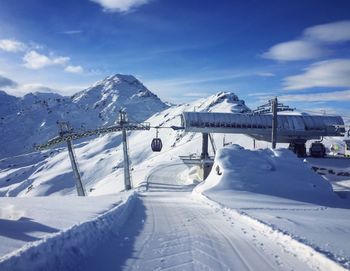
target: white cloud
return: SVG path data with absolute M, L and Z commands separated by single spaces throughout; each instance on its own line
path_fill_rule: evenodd
M 24 66 L 30 69 L 39 69 L 48 66 L 60 65 L 64 65 L 68 63 L 71 59 L 68 57 L 61 57 L 63 56 L 56 57 L 48 56 L 41 54 L 34 50 L 32 50 L 24 55 L 23 59 L 24 63 Z
M 66 30 L 68 31 L 63 31 L 62 34 L 72 35 L 77 34 L 81 34 L 82 32 L 82 30 Z
M 19 52 L 24 51 L 28 48 L 27 47 L 24 43 L 14 40 L 8 39 L 3 39 L 1 40 L 0 41 L 0 49 L 9 52 Z
M 327 54 L 327 50 L 321 48 L 317 45 L 311 42 L 307 41 L 297 40 L 286 42 L 277 44 L 270 48 L 267 52 L 263 53 L 262 57 L 282 61 L 289 61 L 302 60 L 315 59 Z
M 339 91 L 323 93 L 302 94 L 292 95 L 283 95 L 278 97 L 279 101 L 286 102 L 320 102 L 341 101 L 350 101 L 350 90 L 346 90 L 344 91 Z
M 272 77 L 277 76 L 273 73 L 269 72 L 257 72 L 256 75 L 262 77 Z
M 315 87 L 350 87 L 350 59 L 334 59 L 332 60 L 322 61 L 313 64 L 307 68 L 306 68 L 304 73 L 298 75 L 290 76 L 284 79 L 283 86 L 284 84 L 284 89 L 291 90 L 296 90 Z
M 183 96 L 188 97 L 195 97 L 200 98 L 205 97 L 211 95 L 206 92 L 188 92 L 184 94 L 183 95 Z
M 47 93 L 51 92 L 54 93 L 58 93 L 59 91 L 55 89 L 49 87 L 38 83 L 33 83 L 29 84 L 24 84 L 18 87 L 17 89 L 20 89 L 23 93 L 38 92 L 42 92 Z
M 83 67 L 79 65 L 78 66 L 74 66 L 71 65 L 67 66 L 64 70 L 64 71 L 72 73 L 76 73 L 78 74 L 83 73 Z
M 262 54 L 262 57 L 275 60 L 284 61 L 290 61 L 314 59 L 326 56 L 329 51 L 324 46 L 335 43 L 350 41 L 350 20 L 345 21 L 341 21 L 313 26 L 305 29 L 301 37 L 297 39 L 277 44 L 273 46 L 266 52 Z
M 57 90 L 44 85 L 37 83 L 30 83 L 28 84 L 19 84 L 15 86 L 7 88 L 5 91 L 9 94 L 12 95 L 19 97 L 23 96 L 29 93 L 41 92 L 44 93 L 61 93 Z
M 106 11 L 117 12 L 126 12 L 133 9 L 145 4 L 146 4 L 151 1 L 149 0 L 90 0 L 101 5 Z
M 322 42 L 342 42 L 349 41 L 350 39 L 350 21 L 348 20 L 346 21 L 342 21 L 325 24 L 318 25 L 305 29 L 304 34 L 304 36 L 308 38 L 309 39 L 316 40 Z

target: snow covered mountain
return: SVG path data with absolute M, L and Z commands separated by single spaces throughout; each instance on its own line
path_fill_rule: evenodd
M 152 270 L 164 263 L 190 270 L 195 268 L 184 268 L 183 261 L 191 263 L 185 255 L 194 256 L 213 270 L 234 269 L 264 269 L 289 270 L 295 268 L 299 270 L 346 270 L 350 266 L 348 241 L 349 223 L 349 202 L 337 197 L 324 179 L 312 171 L 311 166 L 287 150 L 270 150 L 267 142 L 255 142 L 263 149 L 253 150 L 252 139 L 244 135 L 230 135 L 214 134 L 214 141 L 218 149 L 213 170 L 207 180 L 192 190 L 199 183 L 195 168 L 187 168 L 178 157 L 201 152 L 201 135 L 168 128 L 180 124 L 180 114 L 185 111 L 230 112 L 244 112 L 250 109 L 233 93 L 221 92 L 206 98 L 187 104 L 171 106 L 152 115 L 147 120 L 153 126 L 160 126 L 159 135 L 163 142 L 163 151 L 154 154 L 149 146 L 156 131 L 133 131 L 128 134 L 129 152 L 131 163 L 132 184 L 137 193 L 116 193 L 124 189 L 123 176 L 123 153 L 120 133 L 113 133 L 81 142 L 75 142 L 75 151 L 84 185 L 89 197 L 56 197 L 76 194 L 73 175 L 65 146 L 59 146 L 55 149 L 0 159 L 0 196 L 1 200 L 0 217 L 2 229 L 0 252 L 0 270 L 78 269 L 78 263 L 82 270 L 110 269 L 127 264 Z M 107 100 L 96 108 L 107 107 L 118 93 L 106 91 L 106 95 L 99 96 L 99 90 L 91 103 L 84 95 L 93 95 L 94 90 L 89 89 L 72 98 L 77 109 L 96 113 L 94 100 Z M 2 105 L 16 113 L 19 109 L 13 106 L 13 98 L 2 99 Z M 114 252 L 121 248 L 133 251 L 126 259 L 116 257 Z M 207 262 L 207 255 L 221 255 L 224 260 Z M 33 102 L 43 111 L 37 96 L 33 95 L 24 98 Z M 106 110 L 101 123 L 106 123 L 114 117 Z M 241 145 L 233 145 L 222 148 L 224 136 L 226 144 L 230 142 Z M 50 105 L 60 107 L 57 100 L 50 100 Z M 197 249 L 210 249 L 196 256 Z M 125 100 L 126 104 L 131 104 L 133 94 Z M 232 260 L 237 251 L 245 251 Z M 146 241 L 151 246 L 143 246 Z
M 7 157 L 33 151 L 33 145 L 36 143 L 42 143 L 56 135 L 58 131 L 57 121 L 69 121 L 72 127 L 77 130 L 82 130 L 99 126 L 113 124 L 117 118 L 118 110 L 122 107 L 126 108 L 130 117 L 139 121 L 143 121 L 155 113 L 167 108 L 168 106 L 134 77 L 130 75 L 126 75 L 116 74 L 96 83 L 91 87 L 80 92 L 70 97 L 66 97 L 53 93 L 30 93 L 21 98 L 15 97 L 0 91 L 0 157 Z
M 153 126 L 160 126 L 165 128 L 159 130 L 163 143 L 163 149 L 161 153 L 152 153 L 150 143 L 155 135 L 155 131 L 147 131 L 131 132 L 129 137 L 130 155 L 133 171 L 135 186 L 143 181 L 146 175 L 152 168 L 162 162 L 178 159 L 179 155 L 187 155 L 191 153 L 199 152 L 201 136 L 199 134 L 176 131 L 165 127 L 176 126 L 180 125 L 180 114 L 185 111 L 234 112 L 243 112 L 250 109 L 234 93 L 220 92 L 215 95 L 187 104 L 173 106 L 158 112 L 146 120 Z M 41 153 L 37 152 L 0 160 L 0 196 L 34 196 L 75 194 L 74 181 L 66 148 L 57 148 L 56 150 L 48 151 Z M 113 193 L 123 190 L 123 157 L 120 133 L 115 133 L 102 136 L 76 145 L 76 153 L 84 183 L 90 195 L 106 194 Z M 110 91 L 106 81 L 103 81 L 73 97 L 73 105 L 82 108 L 88 108 L 87 112 L 93 111 L 95 105 L 94 100 L 98 100 L 99 107 L 110 108 L 108 101 L 104 104 L 100 99 L 103 95 L 102 100 L 110 101 L 117 93 Z M 142 85 L 134 83 L 136 87 L 131 94 L 124 98 L 129 106 L 136 101 L 136 105 L 144 106 L 143 97 L 151 103 L 155 103 L 159 99 L 144 88 L 139 89 Z M 233 135 L 227 139 L 248 147 L 252 145 L 252 140 L 245 135 Z M 112 85 L 119 84 L 124 85 L 128 83 L 113 77 L 105 79 Z M 218 146 L 222 144 L 223 136 L 219 134 L 214 136 Z M 90 100 L 91 93 L 96 93 L 95 99 Z M 110 112 L 106 111 L 104 117 L 107 118 Z M 146 111 L 148 115 L 152 111 Z
M 145 87 L 141 82 L 131 75 L 126 75 L 116 74 L 96 83 L 92 86 L 72 96 L 72 102 L 78 105 L 82 109 L 86 111 L 91 111 L 101 119 L 103 125 L 108 124 L 113 124 L 117 118 L 117 114 L 120 108 L 124 107 L 128 113 L 129 116 L 138 121 L 143 121 L 155 113 L 165 109 L 167 106 L 154 94 Z

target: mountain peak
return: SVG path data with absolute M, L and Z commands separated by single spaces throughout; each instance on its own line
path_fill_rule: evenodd
M 136 82 L 140 83 L 133 75 L 117 74 L 119 73 L 106 77 L 104 80 L 101 81 L 108 81 L 121 82 L 125 82 L 132 83 Z
M 85 99 L 89 96 L 92 96 L 99 99 L 104 99 L 108 96 L 119 97 L 130 97 L 136 94 L 146 92 L 151 92 L 137 79 L 133 75 L 116 74 L 107 77 L 104 79 L 97 82 L 90 87 L 84 90 L 73 95 L 72 99 L 75 101 L 79 101 Z
M 72 96 L 72 101 L 85 110 L 91 110 L 98 111 L 99 118 L 104 121 L 104 124 L 110 123 L 116 119 L 116 115 L 121 106 L 125 107 L 130 115 L 132 115 L 135 119 L 144 120 L 156 112 L 167 107 L 158 97 L 149 90 L 137 79 L 133 75 L 116 74 L 107 77 L 88 88 Z
M 230 107 L 230 111 L 236 113 L 246 113 L 251 111 L 245 104 L 245 100 L 240 100 L 238 96 L 235 93 L 231 92 L 223 92 L 221 91 L 214 95 L 209 98 L 211 102 L 209 106 L 211 108 L 210 111 L 215 112 L 225 111 L 227 107 Z

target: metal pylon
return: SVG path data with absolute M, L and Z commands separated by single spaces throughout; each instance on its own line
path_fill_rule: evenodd
M 69 156 L 74 177 L 78 196 L 86 196 L 86 193 L 84 187 L 82 183 L 81 177 L 75 155 L 73 145 L 71 140 L 67 140 L 67 145 Z M 72 130 L 68 122 L 62 122 L 58 123 L 60 126 L 60 135 L 63 135 L 68 133 Z

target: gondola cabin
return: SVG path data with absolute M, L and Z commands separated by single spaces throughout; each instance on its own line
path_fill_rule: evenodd
M 162 143 L 161 139 L 157 137 L 158 138 L 154 138 L 152 141 L 151 146 L 153 152 L 160 152 L 162 148 Z

